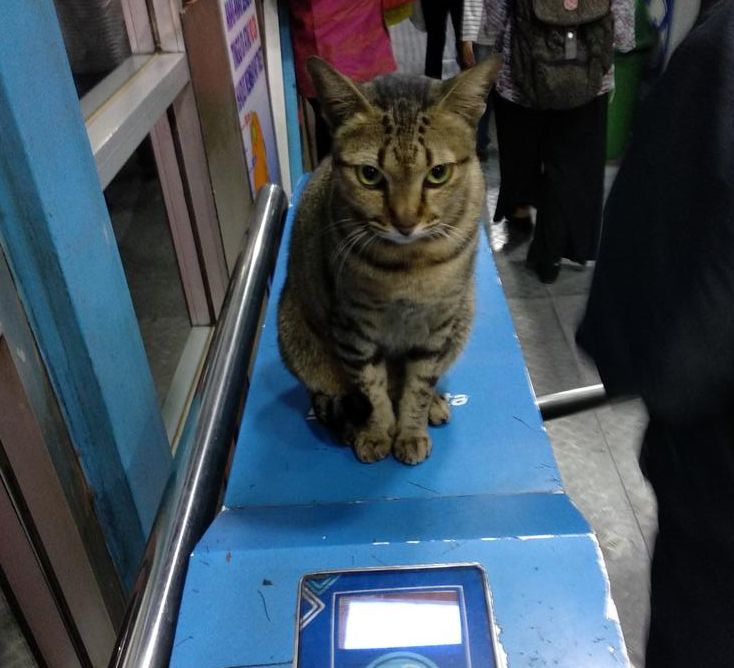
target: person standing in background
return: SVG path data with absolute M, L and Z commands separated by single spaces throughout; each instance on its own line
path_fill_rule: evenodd
M 464 0 L 463 5 L 462 39 L 460 49 L 461 56 L 466 66 L 470 67 L 494 55 L 498 37 L 498 33 L 492 31 L 488 23 L 487 0 Z M 490 141 L 489 128 L 491 113 L 491 93 L 487 99 L 487 103 L 485 111 L 479 122 L 477 136 L 477 155 L 481 161 L 487 161 Z
M 645 668 L 730 668 L 734 663 L 734 356 L 734 74 L 734 1 L 720 0 L 674 52 L 671 61 L 642 104 L 627 151 L 606 204 L 603 233 L 586 312 L 576 337 L 579 344 L 594 360 L 609 396 L 640 395 L 650 415 L 640 458 L 641 469 L 651 483 L 658 501 L 658 532 L 651 566 L 651 613 Z
M 426 76 L 437 79 L 442 79 L 443 63 L 443 55 L 445 47 L 447 23 L 447 19 L 450 14 L 454 33 L 457 53 L 457 61 L 461 69 L 465 69 L 468 65 L 464 62 L 459 50 L 461 41 L 462 19 L 462 0 L 420 0 L 427 37 L 425 64 L 424 72 Z
M 546 65 L 534 59 L 533 51 L 525 46 L 526 32 L 515 45 L 519 7 L 529 7 L 532 0 L 485 0 L 489 32 L 499 34 L 498 47 L 505 63 L 497 81 L 493 102 L 498 136 L 501 184 L 494 221 L 507 220 L 511 231 L 530 234 L 533 230 L 530 207 L 535 205 L 537 216 L 533 237 L 528 251 L 527 264 L 544 283 L 556 281 L 563 257 L 582 264 L 596 257 L 603 201 L 606 139 L 607 95 L 614 87 L 613 50 L 630 51 L 634 46 L 634 0 L 609 0 L 601 20 L 604 40 L 590 46 L 583 43 L 583 32 L 557 28 L 551 37 L 541 42 L 541 48 L 557 48 L 556 41 L 560 41 L 561 57 L 583 65 L 581 49 L 609 61 L 606 71 L 598 70 L 598 84 L 588 101 L 562 109 L 566 92 L 557 83 L 563 64 L 545 79 L 538 77 L 556 106 L 543 106 L 528 98 L 527 85 L 535 82 L 538 69 Z M 575 0 L 550 4 L 546 8 L 575 17 L 576 13 L 590 10 L 591 6 Z M 538 20 L 534 17 L 524 22 L 537 30 Z M 614 26 L 607 32 L 609 12 Z M 528 78 L 518 78 L 522 67 Z M 540 29 L 551 29 L 541 21 Z
M 388 30 L 385 22 L 382 0 L 288 0 L 291 19 L 291 30 L 298 92 L 308 100 L 316 115 L 316 144 L 318 161 L 322 160 L 331 151 L 331 135 L 328 126 L 321 115 L 314 88 L 305 66 L 307 58 L 314 55 L 321 57 L 343 74 L 359 82 L 369 81 L 376 76 L 394 71 L 397 67 L 393 54 Z

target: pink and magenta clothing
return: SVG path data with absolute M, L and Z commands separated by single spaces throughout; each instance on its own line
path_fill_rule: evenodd
M 342 73 L 357 81 L 363 82 L 395 70 L 396 65 L 391 46 L 389 33 L 385 23 L 383 0 L 290 0 L 289 5 L 291 16 L 291 27 L 298 92 L 311 99 L 317 95 L 305 68 L 306 59 L 315 54 L 327 61 Z

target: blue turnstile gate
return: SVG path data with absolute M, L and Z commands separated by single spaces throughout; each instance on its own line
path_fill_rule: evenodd
M 452 404 L 452 422 L 431 432 L 434 444 L 432 457 L 417 467 L 407 467 L 390 458 L 374 465 L 359 464 L 350 449 L 337 445 L 310 415 L 307 393 L 281 364 L 276 343 L 276 301 L 285 277 L 287 241 L 280 254 L 242 425 L 221 511 L 191 554 L 171 663 L 176 668 L 292 666 L 296 643 L 299 588 L 304 574 L 406 566 L 479 564 L 487 576 L 493 601 L 493 627 L 499 665 L 581 668 L 629 665 L 600 549 L 590 527 L 563 491 L 560 475 L 536 404 L 488 244 L 482 241 L 477 274 L 477 315 L 469 346 L 439 386 Z M 284 237 L 288 239 L 295 207 L 290 209 Z

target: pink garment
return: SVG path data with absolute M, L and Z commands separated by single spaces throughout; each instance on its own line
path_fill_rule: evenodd
M 396 69 L 396 63 L 392 51 L 389 33 L 384 20 L 382 0 L 290 0 L 291 28 L 297 85 L 300 93 L 306 97 L 317 97 L 305 67 L 305 60 L 312 55 L 320 56 L 343 74 L 357 81 L 363 82 Z

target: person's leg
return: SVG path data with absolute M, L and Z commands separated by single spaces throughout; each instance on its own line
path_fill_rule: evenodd
M 467 65 L 463 60 L 461 53 L 460 44 L 462 40 L 463 8 L 463 0 L 448 0 L 448 10 L 450 14 L 455 40 L 456 61 L 461 70 L 466 69 Z
M 599 239 L 603 198 L 606 133 L 607 96 L 603 95 L 581 107 L 568 110 L 546 112 L 548 120 L 542 141 L 541 158 L 543 167 L 535 235 L 528 257 L 529 263 L 550 276 L 552 267 L 559 267 L 562 256 L 581 263 L 595 258 Z
M 421 0 L 427 37 L 425 64 L 425 75 L 437 79 L 442 79 L 443 59 L 443 54 L 445 46 L 446 32 L 446 22 L 449 10 L 445 0 Z
M 486 160 L 488 156 L 488 152 L 490 141 L 489 126 L 491 117 L 492 103 L 492 97 L 490 92 L 487 97 L 485 110 L 478 124 L 477 139 L 477 154 L 481 160 Z M 483 45 L 475 43 L 473 47 L 475 62 L 480 62 L 487 59 L 492 55 L 493 51 L 492 47 L 488 45 Z
M 734 416 L 724 415 L 707 419 L 696 425 L 669 425 L 652 416 L 643 447 L 643 468 L 655 491 L 658 502 L 659 531 L 653 557 L 651 579 L 651 616 L 645 668 L 689 668 L 695 666 L 722 668 L 731 666 L 734 655 L 734 538 L 731 525 L 734 514 Z
M 497 129 L 501 181 L 498 201 L 494 216 L 494 222 L 526 216 L 529 223 L 529 206 L 535 204 L 540 170 L 539 143 L 542 119 L 539 112 L 518 105 L 503 98 L 495 92 L 491 95 Z

